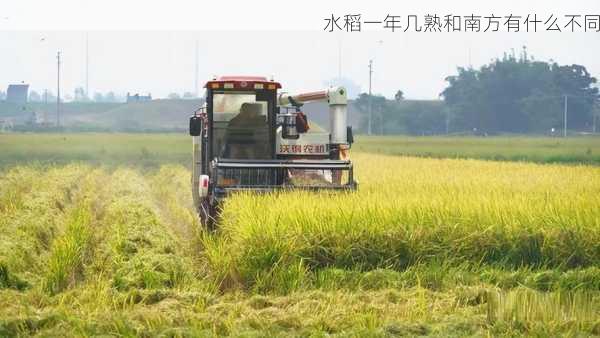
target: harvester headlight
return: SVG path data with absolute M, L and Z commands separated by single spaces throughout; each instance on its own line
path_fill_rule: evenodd
M 208 196 L 209 184 L 209 176 L 207 175 L 200 175 L 199 182 L 199 193 L 201 197 L 206 197 Z

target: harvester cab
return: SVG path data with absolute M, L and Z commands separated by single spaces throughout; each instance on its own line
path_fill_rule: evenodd
M 262 77 L 238 76 L 225 76 L 206 82 L 205 105 L 197 110 L 189 121 L 190 134 L 193 139 L 192 191 L 194 203 L 204 225 L 210 228 L 214 227 L 220 201 L 232 192 L 245 190 L 260 191 L 271 191 L 279 189 L 311 189 L 356 190 L 357 184 L 353 177 L 353 168 L 348 152 L 353 140 L 351 127 L 347 127 L 347 96 L 344 87 L 329 88 L 325 90 L 294 95 L 279 92 L 281 84 Z M 320 131 L 312 128 L 301 108 L 305 102 L 326 101 L 329 106 L 329 131 Z

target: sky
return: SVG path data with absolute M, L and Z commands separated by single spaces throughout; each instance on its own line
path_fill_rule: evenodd
M 296 92 L 317 90 L 334 82 L 339 75 L 362 92 L 367 92 L 369 81 L 369 60 L 373 60 L 372 90 L 390 98 L 400 88 L 408 99 L 436 99 L 446 86 L 445 77 L 455 74 L 457 67 L 479 67 L 513 49 L 518 55 L 524 45 L 535 60 L 553 60 L 561 64 L 583 64 L 595 77 L 600 77 L 600 32 L 548 32 L 524 33 L 486 32 L 416 33 L 392 32 L 381 25 L 369 29 L 365 23 L 361 32 L 328 32 L 323 30 L 330 15 L 361 14 L 363 20 L 382 20 L 387 15 L 418 15 L 422 25 L 424 14 L 498 16 L 535 14 L 544 19 L 551 14 L 564 18 L 567 14 L 600 15 L 600 0 L 563 1 L 423 1 L 415 2 L 355 1 L 302 2 L 263 0 L 258 7 L 257 2 L 233 0 L 221 3 L 181 0 L 164 1 L 68 0 L 41 1 L 24 0 L 7 2 L 0 7 L 0 91 L 12 83 L 29 83 L 32 89 L 41 92 L 46 89 L 56 92 L 56 52 L 61 51 L 61 92 L 72 94 L 76 87 L 86 87 L 86 53 L 89 67 L 88 80 L 90 92 L 150 93 L 155 97 L 165 97 L 170 93 L 195 92 L 196 44 L 198 44 L 198 79 L 201 85 L 215 75 L 264 75 L 282 83 L 285 91 Z

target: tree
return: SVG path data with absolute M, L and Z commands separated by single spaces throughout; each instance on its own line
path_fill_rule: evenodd
M 476 128 L 481 129 L 484 122 L 483 116 L 480 112 L 483 104 L 481 94 L 482 91 L 477 72 L 472 69 L 458 68 L 458 76 L 452 76 L 445 78 L 449 85 L 442 94 L 452 114 L 452 119 L 451 124 L 459 129 L 465 130 L 472 130 Z
M 476 130 L 480 132 L 545 132 L 551 128 L 563 127 L 562 114 L 564 95 L 574 98 L 569 103 L 569 119 L 568 124 L 570 128 L 586 128 L 592 123 L 591 113 L 594 101 L 598 99 L 598 89 L 592 86 L 597 82 L 582 65 L 560 66 L 555 63 L 540 62 L 529 59 L 524 51 L 519 60 L 513 56 L 506 56 L 501 60 L 496 60 L 478 70 L 459 68 L 458 75 L 447 77 L 448 87 L 441 93 L 449 108 L 453 119 L 450 124 L 457 130 Z
M 596 133 L 597 132 L 599 131 L 600 127 L 600 101 L 597 101 L 595 105 L 594 104 L 592 123 L 592 132 Z
M 402 90 L 398 90 L 395 95 L 394 97 L 397 102 L 399 102 L 403 100 L 404 100 L 404 94 Z
M 196 97 L 196 95 L 190 92 L 186 92 L 183 94 L 183 98 L 186 99 L 191 99 Z
M 568 96 L 568 124 L 569 128 L 585 128 L 590 126 L 592 120 L 594 105 L 599 97 L 599 89 L 593 85 L 597 82 L 596 78 L 592 77 L 585 67 L 580 65 L 560 66 L 555 63 L 552 66 L 555 84 L 559 89 L 558 95 L 562 94 Z
M 385 124 L 389 132 L 395 133 L 399 132 L 416 135 L 432 135 L 445 133 L 446 125 L 446 112 L 444 108 L 444 102 L 440 100 L 413 100 L 395 101 L 390 102 L 390 110 L 385 119 Z
M 359 129 L 364 132 L 368 131 L 369 111 L 369 103 L 371 106 L 371 113 L 372 117 L 371 122 L 371 129 L 374 134 L 382 133 L 383 129 L 383 117 L 387 110 L 385 97 L 378 95 L 370 95 L 366 93 L 361 93 L 355 101 L 354 101 L 361 115 L 359 123 Z
M 179 99 L 181 98 L 179 94 L 175 93 L 171 93 L 168 95 L 168 99 Z

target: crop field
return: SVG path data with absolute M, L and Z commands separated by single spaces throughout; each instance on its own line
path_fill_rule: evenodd
M 418 137 L 375 136 L 366 138 L 357 145 L 357 150 L 364 152 L 396 155 L 441 158 L 473 158 L 500 161 L 529 161 L 539 163 L 580 163 L 600 165 L 600 137 L 594 136 L 565 138 L 557 137 Z
M 223 208 L 220 231 L 208 234 L 201 227 L 192 208 L 189 163 L 191 139 L 181 135 L 74 134 L 56 135 L 0 135 L 0 336 L 223 336 L 382 337 L 405 336 L 600 336 L 600 168 L 593 159 L 600 154 L 598 139 L 494 139 L 483 140 L 454 138 L 455 145 L 434 146 L 439 140 L 429 138 L 360 138 L 352 153 L 360 186 L 356 193 L 294 192 L 261 195 L 241 194 L 229 198 Z M 492 158 L 466 149 L 487 149 L 485 154 L 515 153 L 514 142 L 525 144 L 520 158 Z M 581 151 L 592 160 L 567 157 Z M 547 153 L 540 151 L 553 142 L 559 144 Z
M 18 163 L 68 164 L 75 161 L 96 165 L 147 167 L 157 167 L 166 163 L 176 163 L 188 166 L 190 162 L 190 138 L 184 134 L 151 134 L 89 133 L 49 134 L 20 133 L 22 134 L 0 134 L 0 167 L 11 166 Z M 434 158 L 479 159 L 501 161 L 520 161 L 540 163 L 555 163 L 600 165 L 600 136 L 566 138 L 549 137 L 434 137 L 364 136 L 360 135 L 357 142 L 353 147 L 353 152 Z

